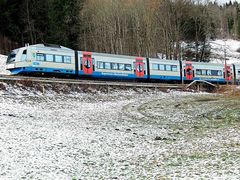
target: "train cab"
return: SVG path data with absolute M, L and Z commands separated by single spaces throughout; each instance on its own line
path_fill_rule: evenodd
M 8 57 L 7 62 L 7 70 L 11 70 L 10 71 L 12 75 L 17 74 L 70 74 L 70 75 L 74 74 L 75 70 L 74 65 L 74 51 L 68 48 L 62 47 L 62 46 L 46 44 L 35 44 L 37 45 L 32 45 L 20 48 L 12 51 Z
M 23 73 L 25 68 L 31 66 L 31 60 L 30 53 L 28 49 L 28 47 L 21 47 L 23 48 L 16 49 L 10 52 L 10 54 L 8 56 L 6 64 L 6 69 L 10 71 L 12 75 L 20 74 Z

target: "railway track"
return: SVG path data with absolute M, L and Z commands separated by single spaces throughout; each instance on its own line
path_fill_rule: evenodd
M 39 77 L 19 76 L 2 75 L 1 77 L 0 75 L 0 82 L 7 82 L 11 81 L 14 82 L 29 81 L 39 83 L 47 83 L 54 84 L 52 83 L 61 84 L 69 84 L 82 85 L 86 85 L 90 86 L 92 85 L 97 86 L 124 87 L 135 88 L 133 87 L 140 88 L 160 88 L 167 89 L 181 89 L 185 87 L 184 85 L 180 84 L 176 84 L 156 83 L 151 83 L 139 82 L 119 81 L 111 81 L 95 80 L 75 79 L 53 78 Z

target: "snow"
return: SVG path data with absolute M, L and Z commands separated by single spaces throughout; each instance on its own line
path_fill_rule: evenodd
M 240 41 L 229 39 L 224 40 L 220 39 L 218 39 L 214 41 L 210 41 L 210 45 L 212 48 L 212 57 L 211 59 L 213 63 L 224 63 L 224 52 L 226 49 L 226 54 L 227 64 L 235 64 L 235 63 L 239 64 L 240 62 L 240 53 L 236 51 L 239 50 L 240 50 Z
M 127 91 L 115 91 L 109 94 L 99 92 L 94 94 L 82 93 L 70 95 L 63 95 L 51 92 L 31 92 L 5 84 L 5 90 L 1 90 L 0 103 L 0 179 L 84 179 L 149 179 L 188 178 L 192 179 L 199 178 L 221 178 L 238 179 L 240 172 L 239 143 L 240 135 L 236 124 L 215 128 L 219 123 L 205 116 L 225 116 L 221 113 L 227 99 L 216 95 L 203 93 L 199 94 L 172 91 L 168 93 L 158 92 L 149 92 L 139 93 L 131 90 Z M 230 104 L 239 107 L 233 99 Z M 156 136 L 163 140 L 155 140 Z
M 6 66 L 7 56 L 1 55 L 0 53 L 0 75 L 5 75 L 10 74 L 10 72 L 6 70 Z

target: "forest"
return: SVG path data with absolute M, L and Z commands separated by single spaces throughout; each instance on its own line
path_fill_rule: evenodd
M 146 56 L 150 57 L 163 56 L 168 59 L 190 59 L 196 61 L 208 61 L 211 51 L 208 44 L 209 40 L 219 38 L 225 38 L 240 39 L 240 3 L 232 1 L 225 4 L 219 4 L 216 2 L 205 2 L 193 0 L 0 0 L 0 54 L 8 54 L 10 50 L 23 46 L 26 44 L 47 43 L 57 44 L 78 50 L 90 51 L 139 56 Z

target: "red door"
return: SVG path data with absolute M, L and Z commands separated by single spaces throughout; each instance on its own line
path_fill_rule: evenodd
M 192 62 L 188 61 L 186 61 L 185 66 L 185 74 L 186 80 L 192 80 L 193 78 L 193 69 Z
M 231 81 L 232 79 L 232 77 L 231 66 L 226 66 L 226 73 L 225 71 L 226 75 L 225 78 L 227 81 Z
M 91 52 L 83 52 L 82 65 L 83 74 L 90 75 L 93 73 L 93 62 Z
M 135 67 L 135 71 L 136 77 L 144 77 L 144 76 L 145 72 L 144 74 L 145 69 L 144 71 L 144 65 L 143 58 L 139 57 L 136 58 Z

